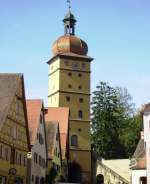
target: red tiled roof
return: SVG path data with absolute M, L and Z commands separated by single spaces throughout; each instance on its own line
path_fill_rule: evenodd
M 131 169 L 135 169 L 133 170 L 138 169 L 146 169 L 146 151 L 144 145 L 144 139 L 140 139 L 138 144 L 134 153 L 133 158 L 136 162 L 133 163 L 133 166 L 131 163 Z
M 35 100 L 26 100 L 27 111 L 28 121 L 29 129 L 30 137 L 30 141 L 31 145 L 34 145 L 36 137 L 37 131 L 40 121 L 40 115 L 43 104 L 43 101 L 39 99 Z
M 135 165 L 136 169 L 146 169 L 146 154 L 144 154 L 144 156 L 138 160 L 136 166 Z
M 146 104 L 143 106 L 142 112 L 149 112 L 150 110 L 150 103 Z
M 68 126 L 69 112 L 69 108 L 67 107 L 48 107 L 45 111 L 45 121 L 48 122 L 59 122 L 60 134 L 61 144 L 62 156 L 63 160 L 65 158 L 66 150 L 67 140 L 68 130 Z

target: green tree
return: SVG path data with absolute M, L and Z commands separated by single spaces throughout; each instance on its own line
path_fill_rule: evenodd
M 140 131 L 142 128 L 142 123 L 141 123 L 142 121 L 141 114 L 139 113 L 135 114 L 134 116 L 127 119 L 126 118 L 126 122 L 122 128 L 120 130 L 120 140 L 126 151 L 126 157 L 130 157 L 132 156 L 134 152 L 138 142 L 140 138 Z
M 92 122 L 91 126 L 92 140 L 94 151 L 100 156 L 106 158 L 123 158 L 129 156 L 135 147 L 135 145 L 137 142 L 137 136 L 135 136 L 139 131 L 139 123 L 136 123 L 136 119 L 134 116 L 135 110 L 135 106 L 132 102 L 132 96 L 128 93 L 127 89 L 118 87 L 112 87 L 104 82 L 100 82 L 100 84 L 96 87 L 96 91 L 94 91 L 92 101 Z M 132 136 L 132 146 L 127 147 Z M 130 130 L 130 136 L 128 129 L 132 128 L 136 128 Z
M 55 180 L 58 174 L 57 173 L 56 169 L 53 167 L 49 170 L 49 171 L 46 176 L 45 183 L 48 184 L 54 184 L 55 182 Z

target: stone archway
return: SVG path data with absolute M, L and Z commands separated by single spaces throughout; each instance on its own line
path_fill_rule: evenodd
M 97 184 L 104 184 L 104 176 L 102 174 L 98 174 L 100 175 L 97 175 Z
M 74 162 L 69 163 L 68 168 L 68 179 L 70 183 L 81 183 L 82 179 L 82 171 L 81 167 L 78 163 L 74 161 Z

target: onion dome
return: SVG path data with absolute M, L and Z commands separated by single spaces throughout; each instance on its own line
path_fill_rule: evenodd
M 63 20 L 64 24 L 65 34 L 66 35 L 62 36 L 55 41 L 52 47 L 52 51 L 54 55 L 66 53 L 71 53 L 69 52 L 76 54 L 83 55 L 87 55 L 88 51 L 88 47 L 86 43 L 81 39 L 75 36 L 75 23 L 77 22 L 74 16 L 69 9 L 69 12 L 68 12 Z
M 70 52 L 81 55 L 87 55 L 88 49 L 87 45 L 84 41 L 77 37 L 73 35 L 67 35 L 60 37 L 53 45 L 53 46 L 52 50 L 54 55 L 61 53 L 68 53 Z

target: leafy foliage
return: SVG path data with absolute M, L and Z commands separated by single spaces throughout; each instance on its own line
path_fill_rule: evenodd
M 138 118 L 134 117 L 135 107 L 131 100 L 132 98 L 126 89 L 121 88 L 117 87 L 112 87 L 104 82 L 100 82 L 100 84 L 96 87 L 96 91 L 94 91 L 92 101 L 92 122 L 91 127 L 93 147 L 96 153 L 100 156 L 106 158 L 121 158 L 126 157 L 133 153 L 133 149 L 134 149 L 137 142 L 138 136 L 137 136 L 140 128 L 139 123 L 140 122 Z M 129 147 L 129 141 L 131 144 Z
M 55 168 L 53 166 L 49 171 L 47 175 L 46 176 L 45 183 L 48 184 L 53 184 L 54 183 L 57 176 L 57 172 Z
M 131 118 L 127 119 L 125 124 L 124 125 L 120 130 L 120 140 L 123 145 L 125 150 L 126 150 L 126 157 L 130 157 L 132 156 L 134 152 L 140 137 L 140 130 L 142 129 L 142 125 L 141 121 L 142 123 L 141 115 L 138 113 Z

